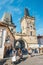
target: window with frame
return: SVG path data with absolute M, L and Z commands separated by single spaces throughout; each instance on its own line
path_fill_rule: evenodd
M 32 35 L 32 30 L 30 33 L 31 37 Z

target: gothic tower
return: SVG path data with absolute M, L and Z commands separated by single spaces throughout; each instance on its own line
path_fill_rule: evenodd
M 34 43 L 37 44 L 37 39 L 35 26 L 35 18 L 31 16 L 30 16 L 29 12 L 27 8 L 25 8 L 24 16 L 21 20 L 21 28 L 22 34 L 26 35 L 27 37 L 28 42 L 29 44 L 33 44 L 34 46 Z
M 25 8 L 25 12 L 23 13 L 25 13 L 23 18 L 21 20 L 21 29 L 23 34 L 27 34 L 31 36 L 36 36 L 36 33 L 35 24 L 34 20 L 35 22 L 35 18 L 30 16 L 27 8 Z
M 8 25 L 8 26 L 13 34 L 14 33 L 16 32 L 15 28 L 16 30 L 16 27 L 13 22 L 12 17 L 13 16 L 9 13 L 7 12 L 5 12 L 2 18 L 3 19 L 1 19 L 4 24 Z

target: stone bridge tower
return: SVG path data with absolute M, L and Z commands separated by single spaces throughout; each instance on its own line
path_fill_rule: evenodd
M 31 48 L 36 47 L 37 47 L 37 39 L 35 26 L 35 21 L 34 23 L 35 19 L 35 18 L 31 16 L 30 15 L 27 8 L 25 8 L 24 17 L 22 18 L 20 24 L 21 22 L 21 33 L 15 34 L 15 39 L 20 41 L 22 39 L 24 41 L 25 45 L 25 47 L 30 48 L 28 47 L 33 47 Z M 22 45 L 23 45 L 23 44 L 22 43 Z
M 24 16 L 21 20 L 21 30 L 23 34 L 26 34 L 30 36 L 36 36 L 36 33 L 35 24 L 34 20 L 35 22 L 35 18 L 30 16 L 27 8 L 25 8 L 25 12 Z

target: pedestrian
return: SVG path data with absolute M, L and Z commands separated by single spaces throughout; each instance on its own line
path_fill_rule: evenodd
M 9 47 L 7 47 L 6 52 L 6 57 L 9 57 L 10 52 L 9 51 Z
M 30 47 L 28 51 L 29 56 L 32 56 L 32 49 Z
M 13 48 L 12 55 L 13 55 L 12 60 L 13 65 L 15 65 L 13 64 L 17 65 L 16 62 L 17 58 L 16 60 L 16 53 L 15 48 Z
M 9 51 L 10 55 L 11 58 L 12 54 L 13 48 L 11 44 Z
M 23 55 L 21 49 L 19 47 L 18 53 L 18 57 L 19 55 L 20 59 L 23 59 Z

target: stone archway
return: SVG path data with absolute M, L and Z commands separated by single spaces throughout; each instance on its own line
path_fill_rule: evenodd
M 16 49 L 16 46 L 18 48 L 22 48 L 20 49 L 25 48 L 27 49 L 27 44 L 25 40 L 23 39 L 20 39 L 16 40 L 14 45 Z

